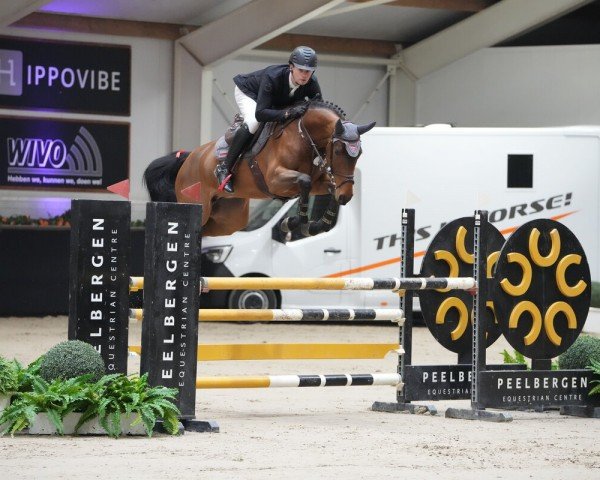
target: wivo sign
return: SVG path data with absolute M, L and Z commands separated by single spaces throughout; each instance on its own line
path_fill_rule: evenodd
M 0 117 L 0 187 L 27 187 L 36 189 L 45 188 L 80 189 L 105 191 L 106 187 L 129 177 L 129 123 L 95 122 L 76 120 Z
M 66 112 L 75 112 L 130 116 L 131 78 L 131 50 L 129 46 L 92 44 L 16 38 L 12 37 L 0 37 L 0 106 L 5 108 L 50 110 Z

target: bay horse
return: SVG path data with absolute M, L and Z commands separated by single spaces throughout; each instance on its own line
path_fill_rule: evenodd
M 188 154 L 173 153 L 155 160 L 144 171 L 144 181 L 153 201 L 191 202 L 182 191 L 200 182 L 200 197 L 193 202 L 203 204 L 202 223 L 202 236 L 228 235 L 245 228 L 249 219 L 249 199 L 278 198 L 284 200 L 300 197 L 297 216 L 287 218 L 280 227 L 285 233 L 300 228 L 304 236 L 314 235 L 330 229 L 335 223 L 339 205 L 344 205 L 353 197 L 354 173 L 356 163 L 362 151 L 360 144 L 360 135 L 372 129 L 376 122 L 365 125 L 357 125 L 344 120 L 344 112 L 334 104 L 320 100 L 311 100 L 303 117 L 280 124 L 266 124 L 264 128 L 271 128 L 269 138 L 260 152 L 255 155 L 254 162 L 247 152 L 238 160 L 233 180 L 234 192 L 230 194 L 219 190 L 214 172 L 217 164 L 216 147 L 217 141 L 212 141 L 195 149 Z M 307 214 L 309 195 L 329 194 L 332 198 L 322 218 L 316 221 L 309 221 Z

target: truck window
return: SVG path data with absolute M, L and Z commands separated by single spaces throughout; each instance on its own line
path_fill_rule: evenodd
M 263 226 L 281 209 L 283 202 L 275 199 L 269 199 L 267 200 L 260 200 L 255 203 L 251 203 L 250 207 L 249 220 L 247 226 L 241 231 L 253 231 Z
M 507 173 L 507 188 L 533 188 L 533 154 L 508 154 Z
M 309 197 L 309 207 L 308 214 L 309 218 L 313 220 L 317 220 L 321 218 L 325 212 L 329 203 L 331 196 L 327 194 L 325 195 L 321 195 L 313 196 Z M 299 231 L 294 231 L 292 234 L 291 242 L 305 238 Z M 296 215 L 297 211 L 297 206 L 293 206 L 288 212 L 288 214 L 283 218 Z

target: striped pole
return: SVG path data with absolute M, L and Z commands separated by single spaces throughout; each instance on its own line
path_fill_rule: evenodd
M 391 351 L 401 356 L 405 350 L 397 343 L 293 343 L 288 344 L 270 343 L 264 344 L 200 344 L 197 348 L 197 361 L 222 361 L 233 360 L 237 361 L 254 360 L 280 360 L 301 359 L 305 360 L 320 359 L 384 359 Z M 128 351 L 141 354 L 141 346 L 131 345 Z
M 403 312 L 399 309 L 354 309 L 350 308 L 332 309 L 323 309 L 316 308 L 312 309 L 200 309 L 198 315 L 198 321 L 241 321 L 245 322 L 264 321 L 344 321 L 348 320 L 363 321 L 391 321 L 403 325 Z M 129 318 L 141 321 L 143 317 L 143 309 L 129 309 Z
M 200 377 L 196 379 L 196 389 L 251 388 L 271 388 L 294 387 L 321 387 L 344 386 L 393 386 L 399 388 L 403 386 L 399 373 L 381 374 L 343 374 L 321 375 L 290 375 L 211 377 Z
M 364 278 L 283 278 L 257 277 L 201 277 L 200 281 L 202 291 L 219 290 L 390 290 L 394 291 L 401 290 L 416 290 L 449 289 L 467 290 L 475 287 L 475 281 L 472 277 L 387 278 L 380 279 Z M 144 277 L 130 277 L 130 291 L 136 291 L 144 288 Z

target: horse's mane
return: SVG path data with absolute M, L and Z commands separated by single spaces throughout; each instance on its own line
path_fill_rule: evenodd
M 309 101 L 309 109 L 323 108 L 332 111 L 339 116 L 341 120 L 346 120 L 346 114 L 344 110 L 340 107 L 332 102 L 321 99 L 314 99 Z

